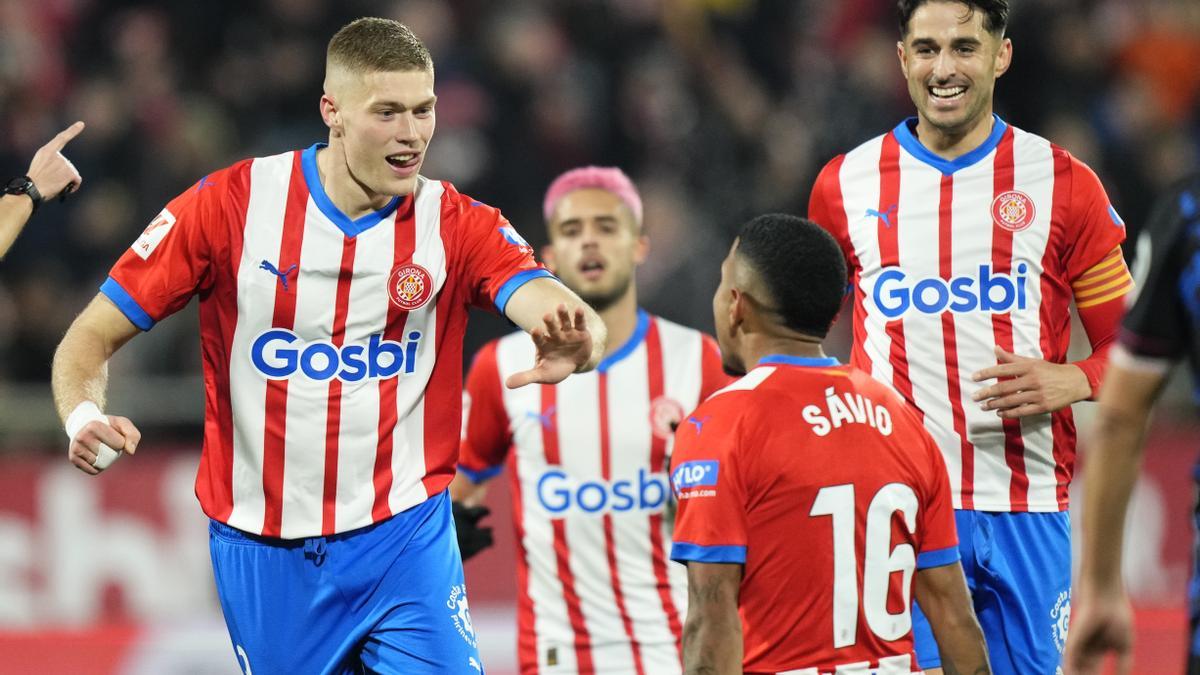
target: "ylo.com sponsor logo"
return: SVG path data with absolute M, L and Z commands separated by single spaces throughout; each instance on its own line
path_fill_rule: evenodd
M 681 463 L 676 467 L 671 476 L 672 485 L 675 496 L 680 499 L 715 495 L 719 474 L 719 460 L 692 460 Z

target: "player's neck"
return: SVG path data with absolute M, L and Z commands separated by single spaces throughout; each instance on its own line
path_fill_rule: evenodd
M 777 355 L 811 358 L 823 358 L 827 357 L 820 342 L 788 337 L 764 335 L 756 335 L 746 336 L 744 345 L 741 350 L 744 363 L 748 370 L 758 364 L 761 359 L 768 356 Z
M 994 121 L 993 116 L 989 110 L 986 115 L 981 115 L 978 121 L 969 129 L 955 130 L 946 130 L 935 127 L 922 116 L 918 116 L 916 135 L 921 144 L 936 155 L 947 160 L 953 160 L 974 150 L 982 145 L 991 134 Z
M 632 282 L 628 289 L 617 301 L 598 313 L 608 330 L 604 353 L 606 357 L 623 346 L 633 334 L 637 326 L 637 318 L 638 310 L 635 286 Z
M 316 162 L 321 182 L 327 196 L 342 213 L 352 220 L 383 208 L 391 201 L 391 196 L 376 194 L 370 191 L 352 176 L 346 163 L 342 158 L 343 149 L 332 138 L 328 147 L 319 149 L 316 155 Z

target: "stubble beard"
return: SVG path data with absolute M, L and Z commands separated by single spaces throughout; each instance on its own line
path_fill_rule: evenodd
M 585 292 L 576 291 L 582 300 L 583 300 L 597 312 L 602 312 L 608 309 L 618 302 L 625 294 L 628 290 L 632 282 L 632 275 L 620 283 L 616 284 L 612 289 L 607 291 Z

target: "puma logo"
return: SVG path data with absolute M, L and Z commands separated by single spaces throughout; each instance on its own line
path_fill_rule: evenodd
M 893 224 L 890 217 L 898 210 L 898 205 L 894 204 L 882 212 L 872 209 L 867 208 L 864 217 L 874 217 L 883 221 L 886 227 L 891 228 Z
M 281 273 L 273 264 L 266 260 L 263 260 L 260 265 L 259 268 L 267 271 L 277 276 L 282 283 L 285 291 L 289 290 L 288 276 L 298 269 L 298 265 L 294 264 Z

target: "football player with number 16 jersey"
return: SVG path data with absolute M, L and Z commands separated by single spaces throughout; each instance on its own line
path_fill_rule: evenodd
M 685 672 L 910 675 L 914 670 L 911 603 L 914 592 L 923 603 L 947 664 L 964 673 L 989 673 L 983 637 L 970 605 L 959 557 L 948 483 L 940 453 L 914 413 L 897 395 L 862 371 L 824 356 L 820 344 L 840 305 L 846 271 L 836 242 L 815 224 L 792 216 L 768 215 L 744 225 L 722 267 L 722 279 L 713 302 L 717 335 L 726 369 L 746 375 L 703 402 L 677 430 L 671 477 L 678 508 L 672 558 L 688 565 L 689 605 L 684 638 Z

